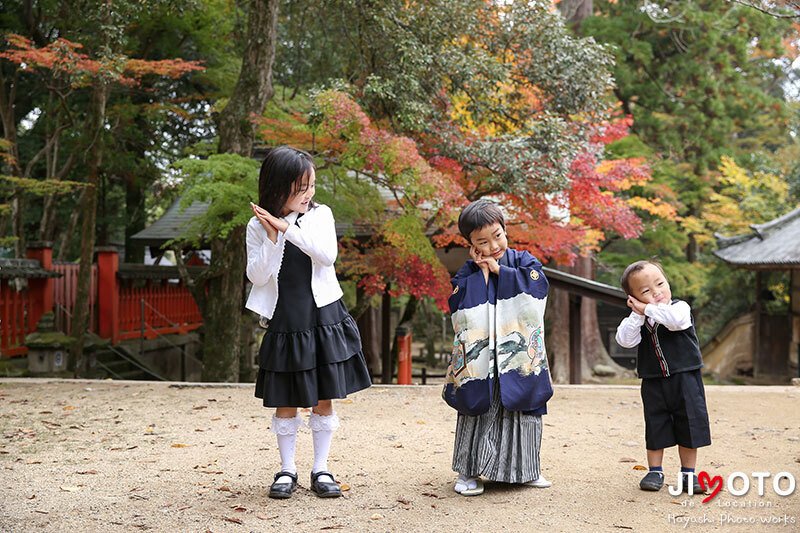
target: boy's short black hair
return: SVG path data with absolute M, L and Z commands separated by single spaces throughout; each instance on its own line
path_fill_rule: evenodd
M 504 230 L 505 228 L 505 222 L 503 214 L 499 207 L 494 203 L 488 200 L 481 199 L 473 202 L 466 206 L 461 213 L 458 220 L 458 227 L 461 234 L 467 241 L 471 243 L 471 235 L 473 231 L 498 222 Z
M 654 260 L 640 260 L 628 265 L 621 276 L 620 283 L 626 294 L 631 295 L 630 284 L 630 278 L 636 273 L 642 270 L 645 266 L 650 265 L 656 266 L 667 279 L 666 274 L 661 264 Z

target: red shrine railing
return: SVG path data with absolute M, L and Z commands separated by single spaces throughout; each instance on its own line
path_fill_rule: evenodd
M 97 262 L 92 265 L 89 330 L 115 344 L 124 340 L 176 333 L 185 334 L 202 326 L 202 316 L 191 294 L 180 280 L 175 267 L 121 264 L 116 249 L 102 248 L 97 251 Z M 12 357 L 26 355 L 25 336 L 34 331 L 43 313 L 54 312 L 57 329 L 69 334 L 76 301 L 79 264 L 75 263 L 52 263 L 52 248 L 43 246 L 29 249 L 27 267 L 33 264 L 36 268 L 19 268 L 12 275 L 7 268 L 5 276 L 0 276 L 0 357 Z

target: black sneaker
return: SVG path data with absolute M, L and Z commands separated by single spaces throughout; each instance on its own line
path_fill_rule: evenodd
M 647 491 L 659 491 L 663 487 L 664 481 L 664 476 L 663 472 L 651 471 L 646 474 L 646 475 L 640 482 L 640 489 Z
M 703 488 L 700 484 L 697 476 L 693 474 L 689 473 L 684 473 L 683 484 L 683 492 L 688 493 L 689 491 L 689 483 L 692 482 L 693 480 L 693 494 L 704 494 L 705 490 Z M 691 481 L 689 477 L 685 474 L 691 474 Z

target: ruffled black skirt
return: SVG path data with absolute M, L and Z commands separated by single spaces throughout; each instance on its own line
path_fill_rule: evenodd
M 279 297 L 275 311 L 262 341 L 259 354 L 259 372 L 254 396 L 262 399 L 265 407 L 313 407 L 321 400 L 341 398 L 370 386 L 371 381 L 362 350 L 360 335 L 354 320 L 340 299 L 321 308 L 316 307 L 311 290 L 311 265 L 309 257 L 287 241 L 279 277 Z

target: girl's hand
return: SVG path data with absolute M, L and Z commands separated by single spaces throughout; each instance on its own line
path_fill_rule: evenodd
M 266 210 L 251 202 L 250 206 L 253 213 L 267 233 L 269 238 L 273 243 L 277 241 L 278 231 L 284 231 L 289 224 L 273 216 Z M 282 222 L 284 229 L 280 229 L 276 222 Z
M 635 313 L 640 315 L 644 315 L 644 311 L 647 304 L 640 301 L 632 296 L 628 296 L 627 306 L 632 309 Z

